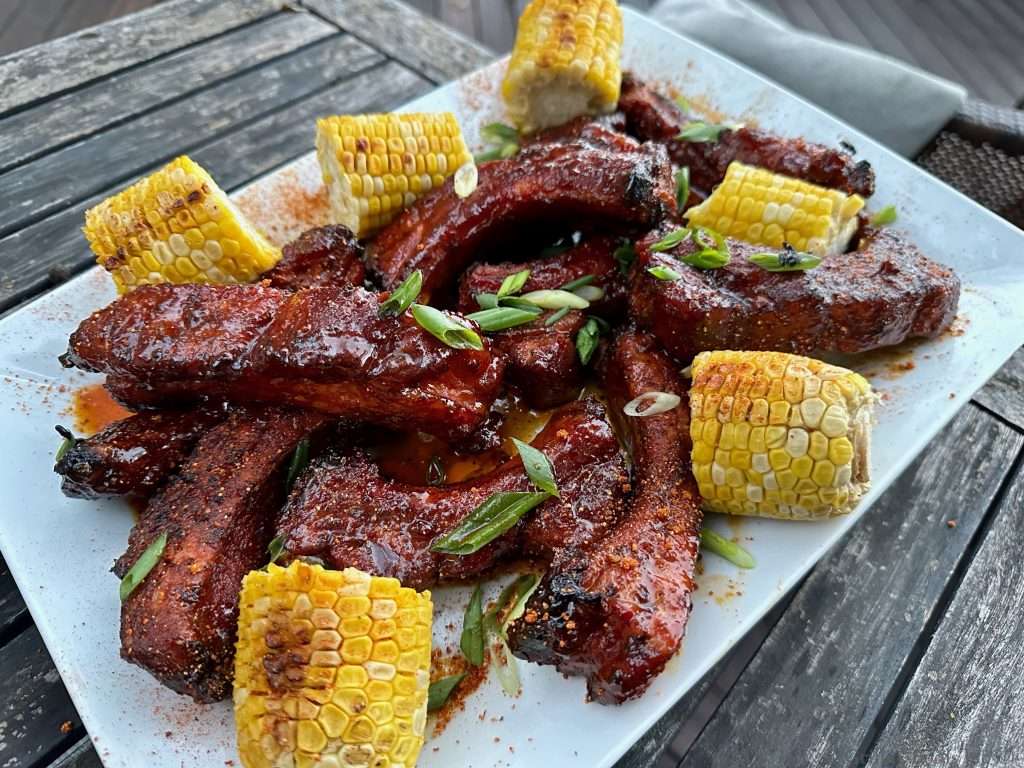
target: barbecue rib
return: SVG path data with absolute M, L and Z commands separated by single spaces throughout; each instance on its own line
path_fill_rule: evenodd
M 150 501 L 143 516 L 130 535 L 128 551 L 116 562 L 114 571 L 120 578 L 162 532 L 169 536 L 162 558 L 122 606 L 121 625 L 122 658 L 143 667 L 171 689 L 204 702 L 220 700 L 230 694 L 239 591 L 244 574 L 265 564 L 277 512 L 285 494 L 283 468 L 298 442 L 325 423 L 326 417 L 316 413 L 269 408 L 236 411 L 206 433 L 181 471 Z
M 477 257 L 531 226 L 556 225 L 566 230 L 595 227 L 613 231 L 647 230 L 675 211 L 674 188 L 667 153 L 660 145 L 644 145 L 625 151 L 614 151 L 583 142 L 542 144 L 525 149 L 513 158 L 480 165 L 478 187 L 464 200 L 454 193 L 452 180 L 415 203 L 378 235 L 370 250 L 369 263 L 386 288 L 393 288 L 416 268 L 422 271 L 424 296 L 436 298 L 454 289 L 457 275 Z
M 630 301 L 630 314 L 637 323 L 651 330 L 667 350 L 684 363 L 702 350 L 768 350 L 807 354 L 829 352 L 858 353 L 901 342 L 912 337 L 933 337 L 948 327 L 955 317 L 961 282 L 952 271 L 927 259 L 911 244 L 890 229 L 871 231 L 856 252 L 827 257 L 813 270 L 790 272 L 770 272 L 749 261 L 750 254 L 767 250 L 730 240 L 731 261 L 722 269 L 702 270 L 682 264 L 675 258 L 697 247 L 689 240 L 674 250 L 657 254 L 648 247 L 665 232 L 653 233 L 638 244 L 634 280 Z M 645 273 L 646 268 L 659 265 L 670 267 L 682 276 L 676 281 L 660 281 Z
M 500 387 L 504 361 L 485 342 L 482 351 L 449 348 L 419 326 L 408 312 L 398 317 L 379 317 L 379 297 L 358 287 L 316 288 L 291 293 L 257 284 L 244 286 L 164 285 L 141 287 L 87 318 L 72 335 L 63 365 L 112 374 L 117 395 L 123 401 L 137 395 L 145 406 L 209 394 L 238 402 L 266 402 L 313 408 L 336 415 L 404 429 L 416 429 L 453 437 L 469 435 L 483 420 Z
M 561 125 L 549 128 L 521 137 L 520 144 L 523 148 L 546 143 L 569 143 L 579 141 L 593 145 L 625 150 L 635 149 L 638 145 L 635 139 L 625 134 L 627 125 L 625 116 L 621 111 L 598 116 L 582 115 Z
M 505 555 L 520 548 L 529 554 L 547 558 L 560 546 L 582 544 L 606 531 L 620 516 L 626 471 L 620 447 L 599 403 L 590 399 L 566 406 L 554 414 L 548 424 L 532 443 L 550 458 L 561 495 L 540 505 L 530 518 L 469 557 L 438 554 L 429 549 L 434 540 L 450 530 L 493 493 L 533 490 L 518 457 L 510 459 L 490 473 L 464 482 L 436 487 L 411 485 L 384 478 L 375 462 L 360 450 L 322 457 L 303 477 L 283 511 L 278 531 L 290 556 L 318 556 L 331 567 L 356 567 L 378 575 L 396 576 L 404 585 L 419 589 L 443 580 L 469 577 L 484 571 Z
M 263 280 L 268 280 L 272 287 L 287 290 L 297 290 L 321 286 L 362 285 L 365 278 L 365 268 L 362 261 L 363 250 L 356 237 L 348 228 L 341 225 L 332 225 L 304 231 L 297 239 L 283 246 L 281 259 L 272 269 L 261 276 Z
M 699 142 L 676 139 L 680 132 L 692 120 L 673 103 L 633 77 L 626 75 L 623 80 L 618 109 L 626 114 L 628 131 L 642 140 L 664 142 L 675 165 L 689 167 L 691 185 L 706 195 L 724 178 L 727 166 L 735 160 L 820 185 L 867 197 L 874 193 L 874 172 L 867 161 L 856 162 L 845 152 L 797 138 L 783 138 L 755 128 L 725 129 L 716 141 Z
M 213 408 L 182 411 L 157 411 L 140 413 L 114 423 L 93 436 L 77 440 L 55 464 L 54 471 L 62 477 L 61 489 L 65 496 L 88 499 L 106 496 L 131 495 L 148 497 L 188 456 L 196 443 L 206 431 L 226 418 L 227 410 Z
M 632 447 L 636 490 L 622 521 L 606 537 L 579 548 L 569 548 L 558 554 L 520 619 L 512 624 L 509 635 L 513 653 L 532 662 L 555 665 L 561 673 L 587 676 L 589 698 L 605 704 L 618 703 L 640 695 L 680 647 L 690 610 L 701 518 L 699 497 L 689 464 L 688 410 L 684 401 L 672 411 L 641 418 L 629 418 L 626 426 Z M 612 413 L 621 414 L 624 403 L 646 391 L 682 392 L 683 386 L 669 359 L 655 348 L 653 337 L 627 332 L 618 338 L 602 364 Z

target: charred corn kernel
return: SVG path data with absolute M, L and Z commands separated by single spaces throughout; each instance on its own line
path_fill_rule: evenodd
M 620 55 L 623 38 L 622 14 L 615 0 L 531 0 L 519 20 L 515 42 L 502 88 L 502 93 L 511 119 L 521 130 L 530 131 L 564 123 L 575 116 L 613 111 L 618 101 L 621 83 Z
M 713 351 L 699 354 L 692 362 L 691 411 L 692 465 L 705 508 L 720 513 L 792 519 L 823 518 L 850 512 L 869 487 L 869 449 L 873 407 L 876 400 L 869 383 L 857 373 L 810 358 L 778 352 Z
M 247 575 L 242 586 L 235 667 L 234 704 L 239 751 L 245 768 L 378 767 L 413 766 L 423 743 L 430 666 L 432 605 L 430 593 L 402 587 L 396 579 L 371 576 L 352 568 L 339 572 L 298 561 L 285 568 L 274 565 Z M 399 623 L 411 631 L 401 640 L 394 639 Z
M 203 168 L 187 156 L 183 156 L 87 211 L 84 232 L 98 261 L 111 275 L 120 293 L 125 293 L 141 285 L 170 282 L 247 283 L 275 265 L 281 253 L 254 228 Z
M 704 202 L 688 210 L 685 215 L 691 224 L 707 227 L 733 238 L 778 249 L 787 243 L 796 250 L 823 256 L 845 251 L 857 227 L 857 215 L 864 205 L 863 198 L 823 187 L 734 161 L 729 166 L 724 180 Z
M 454 113 L 377 114 L 320 118 L 317 122 L 316 141 L 317 154 L 327 190 L 333 218 L 362 237 L 389 223 L 399 212 L 420 196 L 439 186 L 460 167 L 472 161 Z

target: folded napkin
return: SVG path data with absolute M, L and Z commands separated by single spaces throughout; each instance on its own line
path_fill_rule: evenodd
M 818 105 L 901 154 L 911 156 L 921 150 L 957 111 L 966 97 L 966 90 L 961 86 L 904 63 L 894 58 L 796 29 L 766 11 L 742 0 L 661 0 L 650 13 L 657 21 L 742 63 Z

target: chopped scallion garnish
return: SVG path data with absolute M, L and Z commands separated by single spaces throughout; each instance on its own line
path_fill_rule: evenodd
M 601 300 L 605 296 L 605 292 L 602 287 L 594 285 L 587 285 L 576 289 L 573 293 L 583 299 L 591 303 Z
M 542 308 L 552 310 L 567 307 L 574 309 L 585 309 L 589 306 L 589 302 L 575 294 L 565 290 L 553 289 L 555 290 L 539 290 L 530 292 L 519 297 Z
M 541 314 L 544 310 L 535 304 L 521 297 L 515 296 L 507 296 L 500 299 L 500 306 L 512 307 L 529 312 L 535 315 Z
M 479 666 L 483 663 L 484 649 L 484 639 L 482 623 L 482 587 L 478 584 L 474 590 L 464 615 L 464 623 L 460 641 L 460 648 L 465 658 L 474 666 Z
M 404 312 L 419 296 L 422 286 L 422 274 L 421 270 L 415 270 L 399 285 L 379 307 L 379 314 L 383 317 L 397 316 Z
M 496 122 L 483 126 L 480 131 L 481 138 L 490 143 L 501 144 L 511 142 L 517 142 L 519 139 L 519 133 L 517 129 L 510 125 Z
M 498 305 L 498 298 L 496 294 L 492 293 L 481 293 L 476 295 L 474 297 L 481 309 L 495 309 Z
M 690 175 L 688 166 L 685 166 L 676 171 L 675 177 L 676 185 L 676 194 L 677 208 L 681 213 L 684 209 L 689 198 L 690 186 Z
M 887 205 L 872 216 L 870 220 L 871 226 L 878 227 L 882 227 L 894 223 L 897 219 L 897 209 L 895 205 Z
M 701 250 L 689 253 L 679 258 L 681 262 L 694 267 L 702 269 L 717 269 L 723 267 L 728 264 L 730 260 L 730 256 L 727 251 L 723 251 L 707 248 Z
M 623 412 L 629 417 L 647 417 L 666 412 L 675 408 L 680 404 L 681 399 L 677 394 L 658 391 L 650 391 L 641 394 L 623 406 Z
M 528 512 L 549 498 L 549 494 L 542 492 L 499 492 L 492 495 L 476 508 L 451 531 L 436 540 L 430 547 L 432 551 L 456 555 L 471 555 L 510 529 Z
M 656 265 L 658 266 L 648 267 L 646 271 L 655 278 L 662 281 L 674 281 L 681 278 L 681 274 L 670 267 L 662 265 Z
M 285 552 L 284 541 L 284 536 L 278 535 L 273 538 L 268 545 L 268 551 L 269 559 L 268 564 L 275 564 Z
M 596 318 L 591 317 L 579 331 L 576 337 L 576 345 L 577 353 L 582 364 L 587 366 L 598 346 L 601 327 Z
M 55 453 L 55 463 L 59 463 L 72 448 L 79 442 L 79 438 L 76 437 L 71 430 L 61 425 L 56 425 L 55 429 L 62 438 L 62 442 Z
M 682 95 L 678 95 L 674 100 L 676 104 L 682 112 L 686 113 L 690 113 L 690 105 L 687 99 Z
M 595 274 L 587 274 L 559 286 L 559 289 L 562 290 L 571 292 L 593 283 L 596 278 Z
M 465 677 L 467 673 L 462 673 L 441 678 L 431 683 L 428 688 L 427 707 L 427 712 L 433 712 L 443 707 L 453 691 Z
M 479 335 L 472 329 L 459 323 L 446 313 L 430 306 L 413 303 L 410 308 L 414 318 L 421 327 L 448 346 L 457 349 L 466 349 L 483 350 L 483 343 Z
M 732 130 L 736 127 L 723 124 L 718 125 L 706 123 L 702 121 L 694 121 L 685 126 L 675 138 L 679 140 L 702 143 L 707 142 L 717 141 L 722 133 L 727 130 Z
M 523 613 L 527 601 L 540 582 L 535 574 L 524 574 L 503 589 L 497 601 L 485 614 L 482 622 L 485 636 L 488 642 L 492 643 L 494 652 L 492 660 L 503 689 L 510 695 L 516 695 L 521 688 L 515 659 L 508 648 L 506 631 L 509 624 Z
M 499 300 L 507 296 L 511 296 L 520 292 L 529 278 L 530 274 L 530 269 L 525 269 L 505 277 L 496 295 Z
M 154 539 L 136 561 L 121 580 L 119 591 L 121 603 L 125 602 L 133 592 L 159 562 L 163 555 L 168 537 L 166 531 Z
M 700 531 L 700 543 L 704 549 L 720 556 L 738 566 L 745 569 L 752 569 L 757 564 L 751 554 L 741 546 L 717 533 L 712 529 L 705 527 Z
M 568 307 L 563 307 L 550 315 L 543 323 L 544 326 L 549 326 L 553 325 L 562 319 L 572 310 Z
M 799 271 L 807 270 L 817 267 L 822 261 L 821 257 L 810 253 L 799 252 L 790 247 L 786 247 L 780 252 L 760 252 L 750 255 L 749 260 L 766 270 L 774 272 Z
M 478 173 L 477 166 L 473 160 L 464 164 L 457 169 L 453 176 L 453 188 L 456 194 L 460 198 L 467 198 L 476 190 L 478 183 Z
M 553 496 L 560 496 L 554 475 L 554 470 L 550 461 L 543 452 L 520 440 L 513 437 L 512 440 L 522 460 L 526 473 L 535 487 Z
M 612 254 L 618 264 L 622 274 L 628 274 L 636 258 L 636 253 L 632 243 L 628 241 L 621 243 Z
M 308 465 L 309 461 L 309 455 L 310 443 L 308 438 L 303 438 L 297 444 L 295 448 L 287 471 L 285 483 L 286 492 L 290 493 L 296 480 Z
M 650 246 L 651 252 L 662 252 L 667 251 L 677 246 L 691 235 L 691 229 L 684 227 L 672 231 Z
M 493 332 L 507 329 L 531 322 L 538 317 L 539 312 L 504 306 L 500 306 L 495 308 L 482 310 L 465 316 L 477 323 L 484 332 Z

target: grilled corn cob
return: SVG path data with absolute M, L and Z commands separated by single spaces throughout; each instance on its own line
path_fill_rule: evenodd
M 824 256 L 844 252 L 857 227 L 857 213 L 865 206 L 861 196 L 847 194 L 734 161 L 729 166 L 724 180 L 704 202 L 685 212 L 690 224 L 708 227 L 728 236 L 754 244 L 780 248 L 787 243 L 797 250 Z
M 239 751 L 245 768 L 385 766 L 414 766 L 423 741 L 430 667 L 432 604 L 429 592 L 417 593 L 392 578 L 374 577 L 351 568 L 339 572 L 297 561 L 285 569 L 273 564 L 247 575 L 242 586 L 235 671 L 234 704 Z
M 140 285 L 159 283 L 247 283 L 277 263 L 281 255 L 246 219 L 206 171 L 187 156 L 183 156 L 87 211 L 84 232 L 100 265 L 109 271 L 120 293 L 125 293 Z
M 563 123 L 575 116 L 613 111 L 618 100 L 621 83 L 620 55 L 623 38 L 622 14 L 615 0 L 533 0 L 525 9 L 519 21 L 516 37 L 502 91 L 510 116 L 519 128 L 527 132 Z
M 706 509 L 714 512 L 791 519 L 823 518 L 848 513 L 869 487 L 869 449 L 874 395 L 868 382 L 857 373 L 809 358 L 778 352 L 717 351 L 700 353 L 692 362 L 691 410 L 692 466 Z
M 320 118 L 317 122 L 316 148 L 334 219 L 362 237 L 385 225 L 418 197 L 439 186 L 460 167 L 472 161 L 455 115 L 446 113 L 379 114 Z

